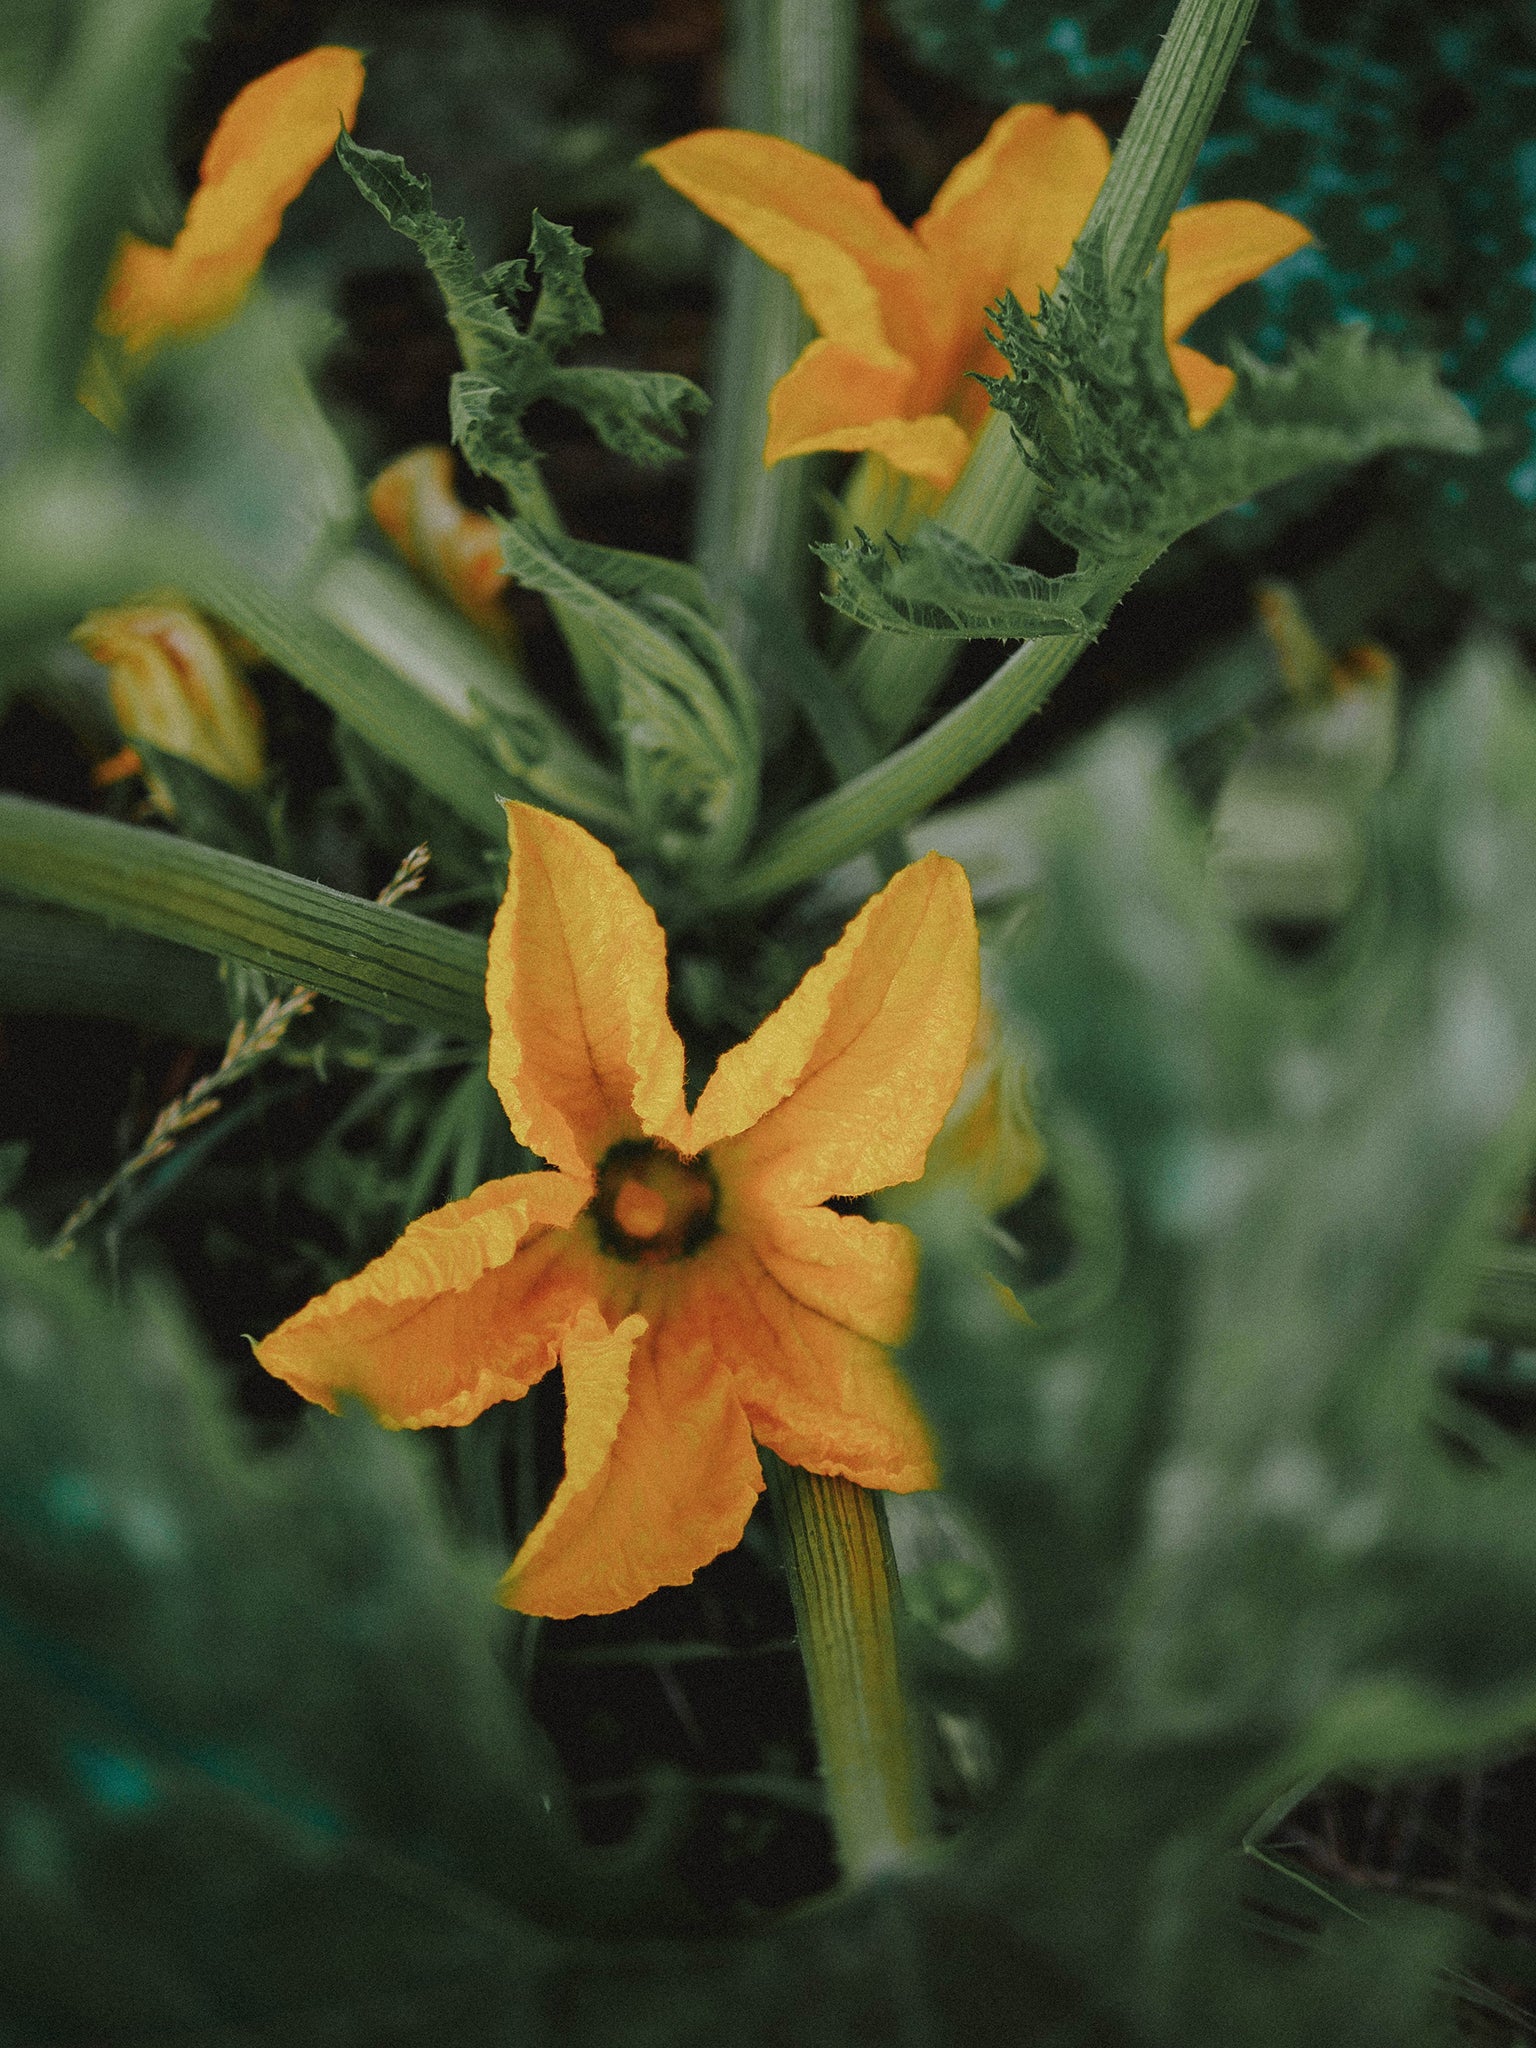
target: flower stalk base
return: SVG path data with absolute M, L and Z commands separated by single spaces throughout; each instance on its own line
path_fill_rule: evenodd
M 894 1616 L 895 1567 L 879 1496 L 849 1481 L 791 1467 L 764 1450 L 762 1463 L 795 1611 L 833 1832 L 845 1879 L 858 1882 L 904 1861 L 931 1836 L 931 1820 L 916 1741 L 899 1672 Z

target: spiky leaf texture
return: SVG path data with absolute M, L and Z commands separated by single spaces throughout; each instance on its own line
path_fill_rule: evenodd
M 1024 639 L 1086 630 L 1080 601 L 1087 593 L 1075 577 L 1050 578 L 984 554 L 942 526 L 928 522 L 904 543 L 889 535 L 875 541 L 860 530 L 856 540 L 818 545 L 815 551 L 835 571 L 826 594 L 829 603 L 862 626 L 875 630 L 925 633 L 961 638 Z
M 1009 417 L 1020 452 L 1045 489 L 1041 521 L 1091 563 L 1146 562 L 1183 533 L 1256 494 L 1320 468 L 1355 464 L 1392 447 L 1468 453 L 1480 445 L 1476 425 L 1458 401 L 1438 384 L 1430 360 L 1380 347 L 1361 326 L 1336 329 L 1277 368 L 1240 354 L 1237 388 L 1205 426 L 1193 429 L 1162 338 L 1163 264 L 1123 291 L 1110 288 L 1096 239 L 1080 242 L 1054 294 L 1030 318 L 1010 295 L 997 308 L 997 339 L 1013 374 L 986 381 L 995 405 Z
M 756 696 L 714 622 L 701 577 L 683 564 L 552 535 L 524 518 L 500 523 L 505 564 L 516 578 L 583 620 L 610 662 L 616 697 L 613 714 L 633 816 L 647 846 L 670 868 L 718 864 L 739 854 L 754 823 L 760 758 Z
M 526 489 L 535 454 L 520 425 L 527 409 L 536 399 L 549 398 L 579 413 L 603 443 L 636 462 L 653 465 L 677 458 L 687 413 L 704 410 L 706 398 L 689 380 L 674 374 L 562 365 L 555 358 L 572 343 L 602 332 L 601 314 L 585 282 L 586 250 L 568 229 L 534 216 L 529 256 L 539 289 L 525 324 L 519 326 L 518 303 L 527 288 L 529 266 L 520 259 L 480 273 L 461 222 L 446 220 L 435 211 L 430 182 L 414 175 L 399 157 L 362 147 L 342 133 L 337 154 L 358 188 L 391 227 L 415 244 L 439 286 L 464 364 L 451 386 L 450 407 L 455 438 L 477 470 L 497 478 L 517 497 Z

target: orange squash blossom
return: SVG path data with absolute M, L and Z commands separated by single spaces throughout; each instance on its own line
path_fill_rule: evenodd
M 1007 367 L 985 332 L 985 310 L 1009 289 L 1029 314 L 1055 283 L 1109 168 L 1110 144 L 1089 116 L 1023 104 L 1007 111 L 945 181 L 928 212 L 909 230 L 890 212 L 873 186 L 815 153 L 774 136 L 726 129 L 699 131 L 650 151 L 642 161 L 792 281 L 819 333 L 771 392 L 765 464 L 824 450 L 868 453 L 942 492 L 957 480 L 989 405 L 985 391 L 966 373 L 1005 374 Z M 1193 206 L 1174 215 L 1166 235 L 1165 333 L 1193 426 L 1202 425 L 1230 393 L 1235 374 L 1182 342 L 1182 334 L 1211 304 L 1312 239 L 1301 223 L 1255 202 L 1232 200 Z
M 388 1252 L 307 1305 L 256 1348 L 264 1367 L 324 1406 L 354 1393 L 394 1428 L 467 1423 L 495 1401 L 518 1398 L 559 1361 L 565 1387 L 565 1477 L 502 1581 L 506 1604 L 551 1617 L 615 1611 L 692 1574 L 739 1538 L 763 1482 L 754 1440 L 796 1465 L 901 1492 L 937 1483 L 930 1438 L 890 1355 L 910 1317 L 917 1246 L 903 1226 L 835 1212 L 825 1204 L 916 1178 L 965 1071 L 978 1008 L 978 943 L 968 884 L 957 863 L 932 853 L 896 875 L 752 1037 L 723 1054 L 692 1111 L 684 1104 L 684 1049 L 667 1015 L 665 941 L 654 915 L 609 851 L 574 823 L 509 802 L 510 871 L 489 947 L 490 1076 L 516 1135 L 551 1169 L 498 1180 L 412 1224 Z
M 283 213 L 332 150 L 340 125 L 352 126 L 363 83 L 363 61 L 357 50 L 325 45 L 286 62 L 247 84 L 223 112 L 201 161 L 198 185 L 173 245 L 165 249 L 128 234 L 123 240 L 97 316 L 101 331 L 119 337 L 130 356 L 152 348 L 171 336 L 200 334 L 236 313 L 281 227 Z

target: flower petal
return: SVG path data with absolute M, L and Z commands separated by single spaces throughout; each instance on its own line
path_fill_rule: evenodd
M 1256 202 L 1237 199 L 1198 204 L 1173 215 L 1161 245 L 1167 252 L 1164 316 L 1164 334 L 1171 343 L 1180 338 L 1197 317 L 1221 298 L 1313 240 L 1310 231 L 1296 219 Z
M 1019 105 L 997 118 L 980 146 L 954 168 L 913 232 L 942 267 L 947 295 L 967 333 L 982 341 L 986 308 L 1007 288 L 1014 292 L 1026 312 L 1035 312 L 1040 295 L 1053 287 L 1109 168 L 1110 146 L 1095 122 L 1082 113 L 1061 114 L 1046 105 Z
M 677 1314 L 665 1303 L 654 1321 L 630 1315 L 611 1332 L 595 1312 L 575 1320 L 560 1348 L 566 1395 L 566 1477 L 504 1577 L 500 1598 L 520 1611 L 556 1617 L 613 1612 L 632 1605 L 663 1585 L 686 1584 L 703 1564 L 738 1541 L 763 1483 L 747 1420 L 700 1317 Z
M 947 490 L 955 482 L 969 455 L 972 442 L 962 427 L 950 417 L 928 413 L 906 418 L 903 410 L 915 381 L 913 365 L 877 365 L 843 343 L 814 340 L 770 392 L 764 462 L 769 467 L 786 458 L 828 450 L 879 453 L 896 469 Z
M 492 1030 L 488 1072 L 518 1139 L 558 1168 L 587 1181 L 608 1147 L 625 1136 L 658 1135 L 686 1150 L 683 1047 L 667 1016 L 665 942 L 657 919 L 610 850 L 576 824 L 519 802 L 506 803 L 511 855 L 507 888 L 490 936 L 486 995 Z
M 731 1284 L 709 1288 L 717 1349 L 725 1357 L 755 1438 L 792 1464 L 891 1491 L 923 1490 L 939 1483 L 929 1432 L 883 1340 L 899 1337 L 909 1316 L 916 1265 L 916 1244 L 903 1228 L 815 1210 L 784 1213 L 773 1232 L 722 1237 L 716 1263 Z
M 120 335 L 131 352 L 146 349 L 173 333 L 195 332 L 224 320 L 236 311 L 280 229 L 283 212 L 333 149 L 340 125 L 352 126 L 363 83 L 363 60 L 356 50 L 326 45 L 291 60 L 249 83 L 225 110 L 208 145 L 184 224 L 170 250 L 125 237 L 98 316 L 103 331 Z
M 901 363 L 897 350 L 916 356 L 928 343 L 938 303 L 927 255 L 881 200 L 875 187 L 827 159 L 777 136 L 715 128 L 690 134 L 647 153 L 641 160 L 775 268 L 788 276 L 821 335 L 849 346 L 872 363 Z
M 1169 346 L 1170 359 L 1176 377 L 1184 394 L 1191 427 L 1198 428 L 1204 425 L 1230 394 L 1236 383 L 1236 372 L 1183 343 L 1173 341 Z
M 962 867 L 932 852 L 900 873 L 860 911 L 835 946 L 751 1037 L 722 1056 L 694 1111 L 690 1150 L 708 1149 L 723 1186 L 742 1189 L 752 1201 L 810 1208 L 834 1196 L 853 1196 L 919 1177 L 927 1150 L 959 1087 L 976 1021 L 978 1001 L 978 942 L 969 886 Z
M 587 1199 L 582 1184 L 558 1173 L 534 1173 L 488 1182 L 471 1194 L 413 1222 L 389 1251 L 313 1300 L 254 1348 L 261 1365 L 309 1399 L 334 1410 L 340 1393 L 359 1396 L 391 1427 L 466 1423 L 496 1400 L 517 1398 L 554 1363 L 556 1336 L 579 1306 L 601 1290 L 599 1261 L 569 1227 Z

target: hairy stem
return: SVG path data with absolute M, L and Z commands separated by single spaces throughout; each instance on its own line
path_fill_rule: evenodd
M 928 1804 L 898 1665 L 893 1605 L 895 1568 L 878 1496 L 846 1480 L 805 1472 L 764 1452 L 763 1466 L 794 1605 L 834 1837 L 845 1878 L 857 1882 L 901 1862 L 930 1836 Z

